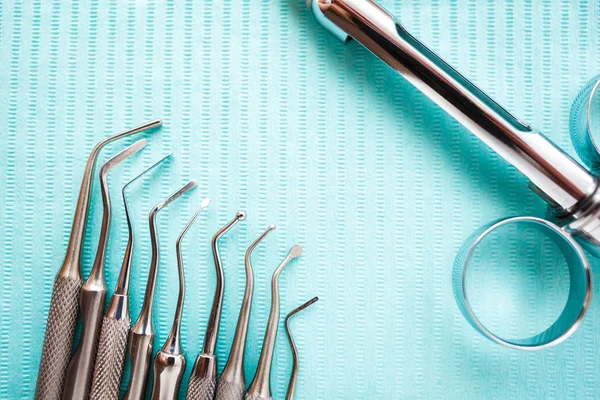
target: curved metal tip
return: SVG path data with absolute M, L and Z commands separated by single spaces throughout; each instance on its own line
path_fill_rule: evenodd
M 211 199 L 207 198 L 206 198 L 202 201 L 201 206 L 201 208 L 206 208 L 210 205 L 211 201 Z
M 151 217 L 163 208 L 190 190 L 197 186 L 197 180 L 192 179 L 185 185 L 165 199 L 160 202 L 155 206 L 153 208 L 150 213 Z
M 315 297 L 290 312 L 285 319 L 285 327 L 289 342 L 292 353 L 293 361 L 292 374 L 291 374 L 286 397 L 286 400 L 292 400 L 294 397 L 298 372 L 298 368 L 299 360 L 297 348 L 293 339 L 289 324 L 290 318 L 299 312 L 303 310 L 318 301 L 318 297 Z
M 240 220 L 245 220 L 247 216 L 246 212 L 242 210 L 241 210 L 237 212 L 236 215 L 237 220 L 242 221 Z
M 295 245 L 290 249 L 289 256 L 291 259 L 299 257 L 302 253 L 302 247 L 299 245 Z
M 277 228 L 277 225 L 275 224 L 271 224 L 270 226 L 269 224 L 268 230 L 271 231 Z
M 157 166 L 161 164 L 171 157 L 174 153 L 170 152 L 152 164 L 125 184 L 122 189 L 123 194 L 124 194 L 127 187 L 155 168 Z
M 108 171 L 128 158 L 142 149 L 147 145 L 146 139 L 140 139 L 117 154 L 112 157 L 102 165 L 100 175 L 105 177 L 108 173 Z

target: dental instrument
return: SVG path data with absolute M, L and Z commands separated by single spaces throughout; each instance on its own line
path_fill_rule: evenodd
M 180 234 L 176 242 L 176 249 L 179 280 L 179 293 L 172 328 L 167 340 L 161 350 L 158 351 L 154 359 L 153 376 L 153 384 L 150 398 L 153 400 L 177 400 L 181 381 L 186 368 L 186 359 L 180 343 L 181 329 L 181 322 L 185 292 L 185 280 L 183 266 L 183 260 L 181 250 L 181 243 L 184 236 L 201 212 L 210 205 L 210 199 L 205 199 L 198 210 L 190 220 Z
M 246 218 L 246 213 L 242 211 L 238 211 L 234 219 L 227 224 L 216 233 L 212 240 L 212 250 L 214 262 L 216 270 L 216 284 L 214 297 L 204 342 L 202 353 L 198 355 L 191 373 L 186 396 L 186 400 L 213 400 L 215 395 L 217 374 L 217 358 L 215 352 L 222 308 L 224 289 L 224 274 L 218 246 L 219 239 L 230 229 L 236 224 Z
M 103 318 L 90 393 L 90 400 L 101 400 L 118 399 L 125 357 L 128 335 L 131 323 L 129 308 L 129 292 L 130 276 L 134 245 L 133 229 L 126 195 L 126 191 L 129 186 L 171 157 L 171 153 L 160 159 L 124 185 L 121 192 L 124 206 L 128 230 L 128 241 L 126 247 L 121 269 L 114 293 L 112 297 L 107 311 Z
M 143 304 L 138 319 L 130 331 L 129 344 L 129 354 L 131 365 L 131 373 L 127 391 L 124 397 L 125 400 L 143 400 L 145 397 L 148 373 L 151 364 L 154 338 L 153 317 L 153 305 L 159 262 L 159 252 L 158 235 L 156 225 L 157 213 L 184 194 L 197 186 L 196 180 L 190 180 L 188 183 L 152 208 L 149 215 L 149 221 L 152 251 L 151 262 Z
M 130 135 L 146 131 L 161 126 L 162 122 L 157 119 L 104 139 L 95 145 L 88 158 L 83 176 L 67 249 L 64 261 L 55 279 L 47 320 L 43 346 L 36 385 L 35 400 L 58 400 L 62 394 L 66 371 L 71 356 L 78 314 L 78 306 L 80 290 L 82 284 L 81 267 L 81 261 L 92 187 L 92 180 L 97 158 L 103 147 L 107 144 Z
M 286 400 L 293 400 L 294 398 L 299 365 L 299 360 L 297 348 L 294 342 L 291 332 L 289 324 L 291 318 L 299 312 L 305 309 L 318 301 L 318 297 L 315 297 L 290 312 L 285 319 L 285 327 L 286 331 L 292 354 L 293 362 L 292 371 L 289 382 L 286 396 Z
M 281 273 L 288 263 L 302 254 L 302 248 L 298 245 L 294 245 L 290 250 L 288 254 L 274 272 L 271 284 L 271 293 L 272 301 L 270 313 L 264 338 L 263 345 L 258 365 L 254 379 L 246 393 L 245 400 L 272 400 L 270 384 L 270 380 L 272 361 L 280 314 L 280 306 L 278 280 Z
M 235 333 L 228 360 L 224 369 L 222 372 L 217 385 L 216 400 L 243 400 L 246 383 L 244 373 L 244 360 L 245 350 L 253 293 L 253 284 L 254 280 L 251 259 L 252 252 L 263 239 L 272 231 L 276 229 L 276 225 L 272 224 L 247 248 L 245 259 L 246 285 Z

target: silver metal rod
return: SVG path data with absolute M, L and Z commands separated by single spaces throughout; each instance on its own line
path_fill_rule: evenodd
M 297 348 L 293 339 L 290 327 L 290 322 L 291 318 L 299 312 L 303 310 L 318 301 L 318 297 L 315 297 L 290 312 L 285 319 L 285 327 L 286 331 L 292 354 L 293 362 L 292 371 L 289 382 L 286 396 L 286 400 L 293 400 L 294 398 L 297 379 L 299 367 L 299 360 Z
M 257 370 L 253 381 L 247 391 L 245 400 L 271 400 L 270 377 L 275 343 L 279 321 L 280 312 L 279 285 L 278 281 L 281 273 L 285 267 L 290 262 L 302 254 L 302 248 L 298 245 L 294 245 L 290 250 L 286 257 L 277 268 L 272 276 L 271 289 L 271 295 L 272 301 L 270 313 Z

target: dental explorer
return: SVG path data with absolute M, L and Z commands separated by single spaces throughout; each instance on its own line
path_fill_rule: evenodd
M 216 282 L 215 293 L 207 327 L 202 353 L 198 355 L 191 373 L 186 396 L 186 400 L 213 400 L 215 395 L 217 374 L 217 360 L 215 352 L 223 300 L 224 288 L 224 274 L 218 246 L 219 239 L 236 224 L 246 218 L 246 213 L 242 211 L 237 211 L 235 218 L 218 231 L 214 236 L 211 243 L 214 262 L 216 270 Z
M 154 338 L 153 319 L 153 304 L 158 270 L 159 262 L 159 252 L 158 235 L 156 225 L 156 219 L 158 212 L 187 192 L 197 186 L 196 180 L 190 180 L 187 184 L 153 207 L 149 214 L 149 222 L 152 251 L 151 262 L 143 304 L 138 319 L 130 331 L 129 344 L 129 353 L 131 364 L 131 370 L 130 379 L 127 391 L 124 398 L 126 400 L 142 400 L 145 398 L 147 379 L 151 361 Z
M 341 40 L 355 39 L 405 78 L 529 179 L 531 189 L 547 203 L 560 226 L 548 221 L 525 217 L 500 221 L 486 226 L 469 239 L 471 246 L 460 252 L 467 257 L 458 256 L 455 265 L 461 264 L 455 271 L 455 293 L 460 309 L 475 329 L 490 339 L 507 346 L 527 350 L 539 349 L 560 343 L 572 334 L 581 323 L 591 300 L 591 274 L 587 258 L 575 238 L 597 255 L 600 244 L 600 198 L 599 179 L 540 133 L 517 119 L 408 32 L 395 17 L 371 0 L 306 0 L 319 22 Z M 563 253 L 569 267 L 571 290 L 564 310 L 554 324 L 542 333 L 527 339 L 507 340 L 491 333 L 476 320 L 466 298 L 464 275 L 469 258 L 477 244 L 490 232 L 508 223 L 527 224 L 539 229 L 553 240 Z
M 126 247 L 121 269 L 115 290 L 103 319 L 90 393 L 90 399 L 118 399 L 125 357 L 128 335 L 131 323 L 129 308 L 129 288 L 131 265 L 133 255 L 134 243 L 133 229 L 127 201 L 126 191 L 128 187 L 168 159 L 172 155 L 170 153 L 156 162 L 125 184 L 121 190 L 128 230 L 128 241 Z
M 104 310 L 106 293 L 105 270 L 105 261 L 111 222 L 111 202 L 108 184 L 108 177 L 109 171 L 145 147 L 147 143 L 145 139 L 141 139 L 107 161 L 100 169 L 100 179 L 103 210 L 101 229 L 94 264 L 87 280 L 81 289 L 80 298 L 80 311 L 82 323 L 82 329 L 79 341 L 74 354 L 68 366 L 62 397 L 66 400 L 86 400 L 89 394 L 97 348 Z
M 272 303 L 258 366 L 254 379 L 246 393 L 245 400 L 272 400 L 270 384 L 270 378 L 273 354 L 277 332 L 279 322 L 280 310 L 279 291 L 278 282 L 280 274 L 288 263 L 302 254 L 302 248 L 298 245 L 294 245 L 290 250 L 288 254 L 274 272 L 271 284 L 271 291 Z
M 154 359 L 153 376 L 153 384 L 150 398 L 153 400 L 177 400 L 181 381 L 186 367 L 186 359 L 180 343 L 181 329 L 181 321 L 185 292 L 185 280 L 183 266 L 183 260 L 181 250 L 181 243 L 183 238 L 201 212 L 210 205 L 210 199 L 205 199 L 198 210 L 190 220 L 180 234 L 176 242 L 176 250 L 179 280 L 179 290 L 177 303 L 172 328 L 170 333 L 162 349 L 158 351 Z
M 55 279 L 48 316 L 36 386 L 35 400 L 58 400 L 62 393 L 66 370 L 72 351 L 78 312 L 78 305 L 80 289 L 82 283 L 81 268 L 81 259 L 89 209 L 93 176 L 96 162 L 99 154 L 103 147 L 109 143 L 127 136 L 146 131 L 161 126 L 162 122 L 158 120 L 153 120 L 134 128 L 109 137 L 97 143 L 92 150 L 87 161 L 83 176 L 67 249 L 64 261 Z
M 292 371 L 289 382 L 286 396 L 286 400 L 293 400 L 295 391 L 298 372 L 299 359 L 298 354 L 297 348 L 294 342 L 291 332 L 289 324 L 291 318 L 299 312 L 305 309 L 318 301 L 318 297 L 315 297 L 290 312 L 285 319 L 285 327 L 286 331 L 292 354 L 293 362 Z
M 235 334 L 228 360 L 218 382 L 216 396 L 216 400 L 243 400 L 246 385 L 244 373 L 244 362 L 245 348 L 253 294 L 253 284 L 254 280 L 251 262 L 251 256 L 253 251 L 262 240 L 272 231 L 276 229 L 276 225 L 272 224 L 247 248 L 245 256 L 246 285 Z

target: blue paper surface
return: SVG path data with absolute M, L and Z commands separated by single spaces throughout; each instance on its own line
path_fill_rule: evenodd
M 152 206 L 191 177 L 199 180 L 199 189 L 163 212 L 159 218 L 161 259 L 156 304 L 156 349 L 164 342 L 172 321 L 177 289 L 174 240 L 204 196 L 214 200 L 209 210 L 190 231 L 184 243 L 187 292 L 183 323 L 183 343 L 189 364 L 180 395 L 183 399 L 193 361 L 200 350 L 215 283 L 209 237 L 243 208 L 249 218 L 222 240 L 222 255 L 227 280 L 218 349 L 219 367 L 225 366 L 244 288 L 243 257 L 245 249 L 271 222 L 280 226 L 254 253 L 256 285 L 246 358 L 246 381 L 251 382 L 258 360 L 270 305 L 270 275 L 292 245 L 299 242 L 306 252 L 281 275 L 281 316 L 315 295 L 321 299 L 291 323 L 301 357 L 297 399 L 403 398 L 416 399 L 586 399 L 598 397 L 600 372 L 597 297 L 578 333 L 558 347 L 532 354 L 505 349 L 480 337 L 462 317 L 452 297 L 451 274 L 454 255 L 472 230 L 490 220 L 510 215 L 545 215 L 544 204 L 527 189 L 525 180 L 429 100 L 355 42 L 344 46 L 317 24 L 302 0 L 148 1 L 1 1 L 0 2 L 0 399 L 32 398 L 53 280 L 63 260 L 84 165 L 91 148 L 100 139 L 153 118 L 163 118 L 165 127 L 149 137 L 149 147 L 110 175 L 111 194 L 118 200 L 120 186 L 163 154 L 173 150 L 175 160 L 135 188 L 132 204 L 136 237 L 131 293 L 133 318 L 139 313 L 150 257 L 147 214 Z M 499 101 L 573 155 L 568 132 L 569 107 L 581 86 L 600 69 L 600 5 L 599 1 L 451 0 L 381 1 L 408 29 Z M 107 263 L 107 282 L 112 294 L 127 237 L 123 208 L 116 199 Z M 275 353 L 272 382 L 274 398 L 284 398 L 291 366 L 291 356 L 281 323 Z M 554 310 L 564 300 L 561 277 L 545 271 L 542 282 L 544 300 L 527 295 L 522 303 Z M 86 278 L 94 258 L 101 217 L 101 202 L 96 181 L 83 262 Z M 540 270 L 511 268 L 506 274 L 526 293 L 537 293 Z M 100 162 L 136 139 L 131 138 L 106 147 Z M 503 298 L 502 286 L 491 283 L 487 296 Z M 549 316 L 529 313 L 524 321 L 533 325 Z M 496 303 L 486 306 L 491 315 L 501 307 Z

